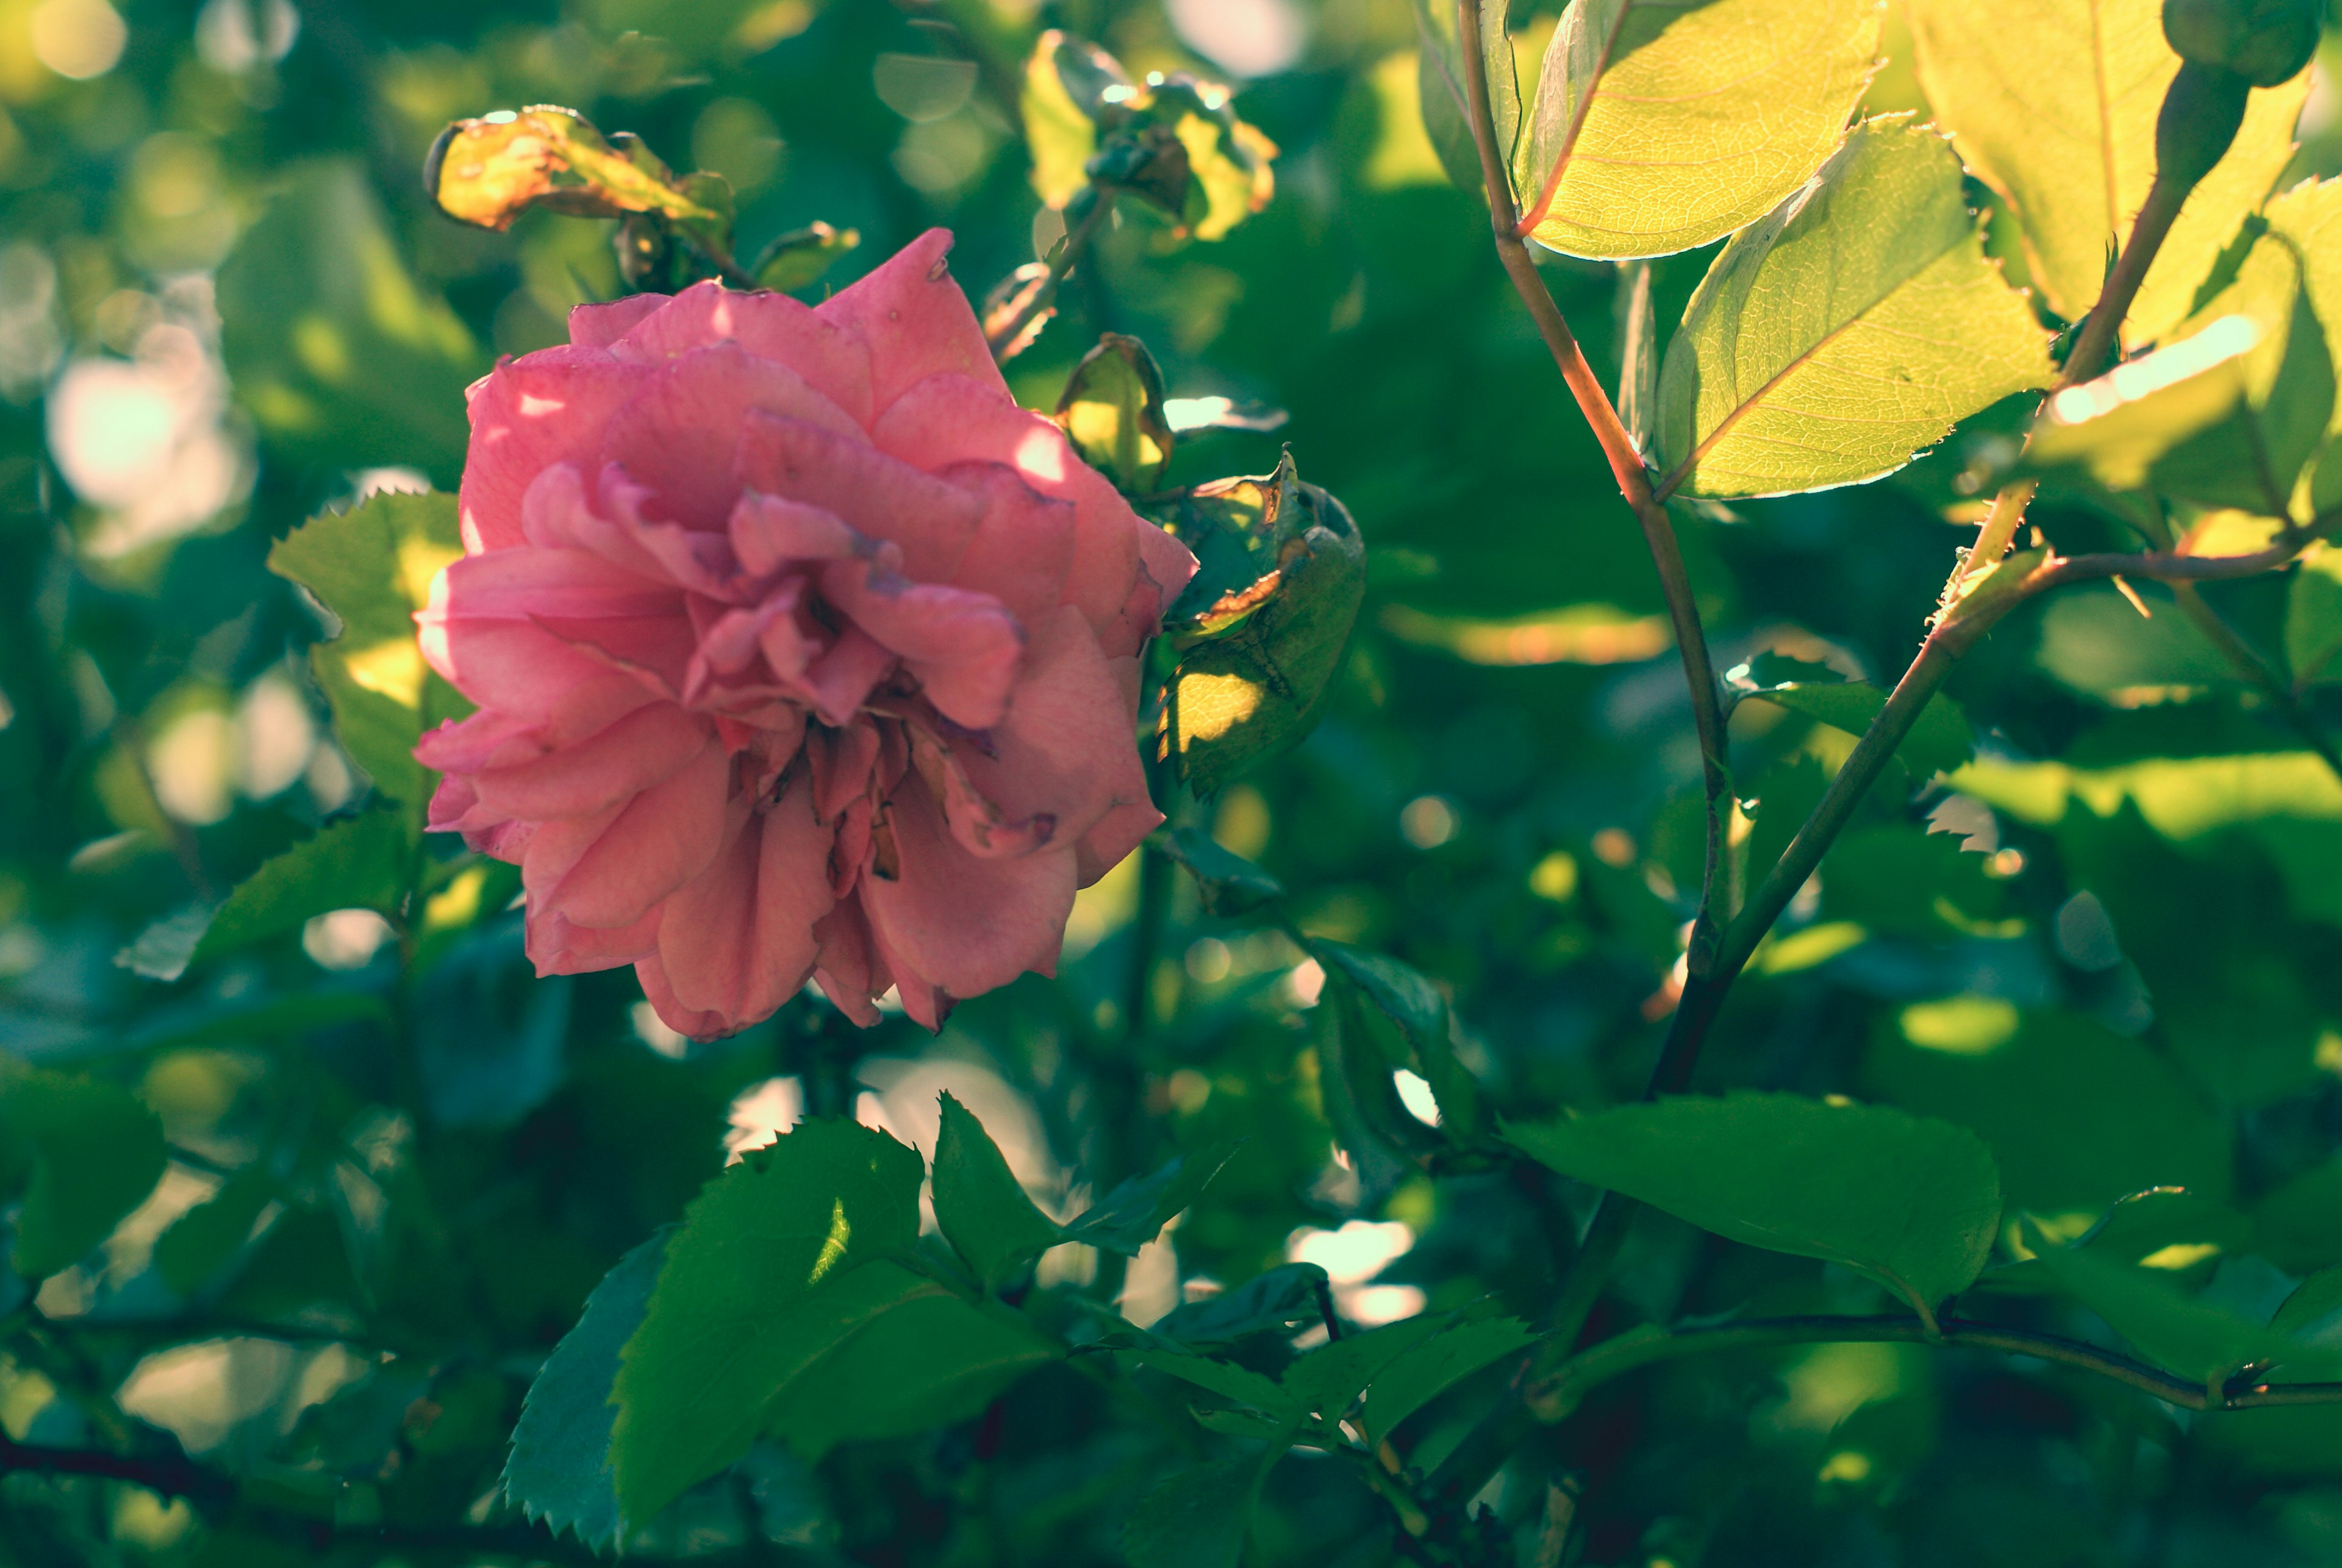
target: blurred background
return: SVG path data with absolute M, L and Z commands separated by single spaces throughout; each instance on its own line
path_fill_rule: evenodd
M 816 220 L 861 235 L 813 298 L 941 223 L 972 293 L 1041 255 L 1063 227 L 1031 192 L 1015 100 L 1022 59 L 1045 25 L 1097 40 L 1135 73 L 1186 68 L 1222 82 L 1280 150 L 1270 206 L 1218 244 L 1117 221 L 1010 380 L 1044 409 L 1101 329 L 1141 335 L 1175 396 L 1288 412 L 1274 434 L 1216 430 L 1182 441 L 1175 481 L 1267 471 L 1281 446 L 1353 509 L 1369 542 L 1370 594 L 1327 719 L 1305 745 L 1186 816 L 1281 878 L 1301 929 L 1397 954 L 1453 988 L 1470 1068 L 1515 1116 L 1636 1094 L 1672 1002 L 1700 849 L 1691 717 L 1639 535 L 1486 245 L 1485 208 L 1445 179 L 1416 109 L 1416 20 L 1406 0 L 0 0 L 0 1054 L 133 1085 L 170 1140 L 165 1180 L 96 1254 L 38 1286 L 0 1276 L 0 1423 L 16 1441 L 179 1448 L 245 1483 L 231 1514 L 110 1481 L 0 1477 L 0 1561 L 34 1563 L 518 1561 L 491 1493 L 521 1390 L 602 1273 L 723 1164 L 809 1111 L 856 1113 L 931 1148 L 939 1087 L 959 1094 L 1058 1213 L 1185 1146 L 1248 1140 L 1214 1193 L 1117 1282 L 1076 1248 L 1051 1255 L 1044 1286 L 1108 1291 L 1139 1322 L 1290 1257 L 1324 1263 L 1360 1324 L 1495 1293 L 1529 1316 L 1551 1288 L 1562 1186 L 1354 1169 L 1331 1148 L 1307 1019 L 1324 976 L 1276 929 L 1205 916 L 1183 884 L 1154 962 L 1135 973 L 1136 860 L 1082 896 L 1059 982 L 1028 981 L 962 1009 L 937 1039 L 896 1017 L 865 1035 L 810 1000 L 735 1040 L 697 1048 L 658 1025 L 627 972 L 537 983 L 501 910 L 456 911 L 414 989 L 420 1078 L 395 1084 L 382 1035 L 397 964 L 380 917 L 354 909 L 183 981 L 142 975 L 141 933 L 200 909 L 369 787 L 330 739 L 305 654 L 327 625 L 263 557 L 303 516 L 384 490 L 452 489 L 465 456 L 464 388 L 496 360 L 563 340 L 568 307 L 620 292 L 607 224 L 532 212 L 504 235 L 456 225 L 424 200 L 421 161 L 448 119 L 551 101 L 733 185 L 742 252 Z M 2179 1183 L 2249 1215 L 2267 1276 L 2342 1261 L 2342 786 L 2188 624 L 2097 587 L 2013 616 L 1952 682 L 1987 744 L 1952 788 L 1877 802 L 1760 960 L 1708 1058 L 1705 1082 L 1862 1094 L 1967 1123 L 1995 1144 L 2016 1204 L 2080 1228 L 2125 1192 Z M 2037 1368 L 1884 1345 L 1704 1361 L 1619 1385 L 1529 1454 L 1490 1499 L 1519 1514 L 1556 1465 L 1588 1477 L 1589 1563 L 1644 1564 L 2342 1563 L 2342 1418 L 2314 1410 L 2197 1421 Z M 993 1427 L 847 1450 L 811 1471 L 773 1450 L 677 1505 L 645 1550 L 730 1561 L 1110 1563 L 1128 1502 L 1169 1461 L 1081 1377 L 1050 1371 L 1022 1384 Z M 1890 680 L 1909 658 L 2017 408 L 1995 409 L 1891 484 L 1703 512 L 1684 541 L 1724 669 L 1769 651 Z M 1869 1310 L 1861 1281 L 1648 1220 L 1607 1312 L 1656 1316 L 1746 1298 L 1774 1311 Z M 1392 1552 L 1377 1502 L 1301 1456 L 1271 1482 L 1262 1561 L 1372 1563 Z M 1756 704 L 1735 722 L 1746 778 L 1819 783 L 1852 740 Z M 1546 271 L 1597 367 L 1616 370 L 1616 269 L 1549 257 Z M 2286 182 L 2342 171 L 2332 33 Z M 2254 581 L 2217 595 L 2247 636 L 2280 647 L 2285 584 Z M 1898 20 L 1872 106 L 1925 112 Z M 1659 319 L 1672 324 L 1707 262 L 1704 252 L 1655 265 Z M 1496 1390 L 1485 1378 L 1423 1417 L 1434 1453 Z M 2106 518 L 2049 508 L 2038 519 L 2069 550 L 2117 541 Z M 1529 62 L 1560 6 L 1516 0 Z M 2024 261 L 1977 185 L 2013 278 Z M 1741 830 L 1778 850 L 1778 813 Z

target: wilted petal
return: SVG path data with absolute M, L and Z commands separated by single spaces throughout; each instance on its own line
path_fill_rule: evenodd
M 813 928 L 833 907 L 826 870 L 832 835 L 812 814 L 810 784 L 800 774 L 768 809 L 751 811 L 743 801 L 730 841 L 706 873 L 668 899 L 660 934 L 659 964 L 679 1006 L 720 1018 L 727 1034 L 768 1016 L 801 987 L 813 969 L 818 949 Z
M 866 874 L 858 889 L 870 919 L 897 964 L 896 977 L 907 967 L 927 984 L 958 996 L 977 996 L 1028 971 L 1053 975 L 1075 893 L 1075 864 L 1070 844 L 1010 859 L 984 859 L 971 854 L 951 834 L 923 780 L 914 772 L 906 775 L 887 802 L 886 818 L 897 854 L 895 878 Z
M 916 583 L 858 559 L 825 567 L 822 578 L 825 595 L 859 628 L 901 657 L 936 709 L 956 724 L 975 731 L 986 728 L 1001 720 L 1024 648 L 1023 632 L 1003 605 L 989 595 L 951 586 Z

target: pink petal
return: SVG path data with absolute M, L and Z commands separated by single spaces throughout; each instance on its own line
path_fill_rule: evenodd
M 916 583 L 859 560 L 833 564 L 822 571 L 823 593 L 854 624 L 901 656 L 936 709 L 954 723 L 971 730 L 986 729 L 1001 719 L 1024 648 L 1023 632 L 1000 603 L 987 594 L 940 584 Z
M 882 931 L 875 923 L 871 928 L 871 944 L 880 967 L 893 976 L 896 995 L 906 1015 L 932 1033 L 938 1032 L 955 1004 L 955 998 L 911 971 L 889 948 Z
M 730 518 L 729 535 L 734 551 L 745 572 L 762 578 L 796 561 L 843 559 L 853 555 L 866 538 L 832 513 L 817 506 L 752 491 L 741 497 Z
M 689 286 L 646 317 L 612 347 L 619 358 L 654 364 L 714 343 L 729 341 L 759 356 L 784 363 L 864 427 L 872 415 L 869 350 L 857 333 L 840 326 L 797 300 L 772 293 L 735 291 L 712 279 Z
M 1164 822 L 1164 815 L 1149 802 L 1133 802 L 1114 807 L 1076 843 L 1077 885 L 1086 888 L 1096 884 L 1136 849 Z
M 606 349 L 646 318 L 667 304 L 671 296 L 652 293 L 626 296 L 606 304 L 580 304 L 570 308 L 568 326 L 572 345 Z
M 655 906 L 640 919 L 624 927 L 603 929 L 577 925 L 558 913 L 530 918 L 527 929 L 527 950 L 539 977 L 604 971 L 636 963 L 656 953 L 663 906 Z
M 470 404 L 471 438 L 458 499 L 465 547 L 473 552 L 500 549 L 522 542 L 520 505 L 523 494 L 539 472 L 554 463 L 582 463 L 597 449 L 609 417 L 634 394 L 646 374 L 639 367 L 622 364 L 596 347 L 555 346 L 505 363 L 483 380 Z
M 641 386 L 611 418 L 600 453 L 650 489 L 656 515 L 692 528 L 719 531 L 724 527 L 741 487 L 733 475 L 734 448 L 752 411 L 787 415 L 855 444 L 864 440 L 861 425 L 785 364 L 756 356 L 736 344 L 721 343 L 690 350 L 646 373 Z
M 812 815 L 809 784 L 799 774 L 769 809 L 745 812 L 746 821 L 707 872 L 668 899 L 660 934 L 660 962 L 677 1003 L 689 1009 L 718 1014 L 729 1033 L 769 1016 L 803 985 L 814 968 L 817 949 L 813 926 L 832 909 L 826 864 L 833 834 Z
M 636 961 L 635 968 L 645 996 L 662 1023 L 694 1041 L 706 1042 L 720 1039 L 729 1033 L 725 1018 L 714 1012 L 694 1012 L 676 1003 L 657 954 L 655 950 Z
M 806 682 L 815 695 L 816 710 L 824 720 L 836 727 L 851 723 L 872 690 L 896 669 L 897 655 L 856 626 L 849 624 L 828 650 L 816 658 L 806 671 Z
M 712 739 L 694 756 L 663 781 L 636 796 L 596 834 L 556 883 L 534 901 L 545 914 L 558 914 L 573 924 L 604 930 L 633 925 L 661 901 L 705 871 L 722 844 L 730 768 L 724 748 Z M 571 819 L 548 824 L 531 846 L 570 821 L 591 823 L 601 819 Z
M 584 476 L 571 464 L 545 469 L 531 484 L 523 500 L 523 531 L 529 544 L 582 549 L 648 580 L 735 603 L 746 597 L 747 588 L 727 537 L 644 518 L 641 509 L 651 494 L 614 464 L 604 468 L 599 504 L 587 495 Z
M 786 497 L 827 510 L 866 535 L 900 546 L 906 574 L 922 581 L 950 581 L 983 520 L 984 501 L 910 464 L 875 451 L 862 439 L 847 440 L 806 421 L 760 414 L 751 416 L 741 437 L 736 466 L 740 481 L 753 491 Z
M 984 517 L 953 578 L 954 584 L 997 597 L 1020 622 L 1033 623 L 1061 604 L 1075 550 L 1076 513 L 1072 504 L 1042 494 L 1006 464 L 961 463 L 942 471 L 940 477 L 983 498 Z
M 598 734 L 523 764 L 490 768 L 474 780 L 480 803 L 500 816 L 536 819 L 593 815 L 671 776 L 706 745 L 709 724 L 671 704 L 653 702 L 633 711 Z
M 935 472 L 966 461 L 1006 462 L 1035 491 L 1074 504 L 1076 515 L 1075 545 L 1061 599 L 1080 607 L 1110 657 L 1136 652 L 1154 627 L 1130 614 L 1143 567 L 1159 594 L 1175 594 L 1195 567 L 1186 549 L 1136 515 L 1105 478 L 1079 460 L 1054 423 L 1016 406 L 1003 393 L 965 377 L 938 375 L 912 388 L 882 415 L 871 432 L 877 449 Z
M 534 616 L 538 627 L 570 647 L 643 679 L 647 688 L 665 697 L 680 697 L 697 644 L 688 617 L 674 614 L 646 614 L 626 616 Z
M 866 794 L 881 744 L 876 724 L 866 717 L 841 728 L 816 728 L 807 734 L 807 752 L 815 780 L 814 811 L 823 821 L 831 821 L 853 800 Z
M 1107 659 L 1076 608 L 1066 606 L 1030 629 L 1025 670 L 1012 694 L 1007 717 L 986 734 L 986 746 L 957 745 L 953 752 L 975 788 L 1010 823 L 1045 814 L 1054 819 L 1060 843 L 1085 837 L 1110 811 L 1132 805 L 1153 810 L 1135 732 L 1134 659 Z
M 933 797 L 941 803 L 946 821 L 957 841 L 973 854 L 988 859 L 1026 854 L 1050 844 L 1056 837 L 1057 822 L 1054 814 L 1039 813 L 1013 820 L 982 794 L 968 778 L 957 749 L 922 731 L 913 733 L 912 757 Z
M 1070 844 L 1012 859 L 988 860 L 973 855 L 953 837 L 924 781 L 914 772 L 906 775 L 887 804 L 887 819 L 896 850 L 896 875 L 891 880 L 875 874 L 863 876 L 859 891 L 874 928 L 894 960 L 898 984 L 906 971 L 955 996 L 979 996 L 1027 971 L 1054 974 L 1075 890 L 1074 855 Z
M 857 896 L 848 895 L 814 927 L 819 951 L 815 979 L 834 1004 L 861 1027 L 876 1026 L 881 1016 L 872 1003 L 895 984 L 891 973 L 877 954 L 866 913 Z
M 872 410 L 880 414 L 912 385 L 930 375 L 948 372 L 968 376 L 1006 391 L 972 307 L 948 270 L 946 258 L 954 242 L 951 233 L 939 228 L 927 231 L 863 278 L 815 309 L 816 315 L 861 336 L 869 345 Z

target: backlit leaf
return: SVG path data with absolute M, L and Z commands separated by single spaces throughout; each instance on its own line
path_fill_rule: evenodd
M 2119 247 L 2154 179 L 2154 124 L 2178 61 L 2162 35 L 2161 0 L 1908 0 L 1918 75 L 1930 105 L 1968 166 L 2007 200 L 2019 221 L 2032 278 L 2050 306 L 2067 320 L 2079 318 L 2097 298 L 2112 251 Z M 2192 314 L 2197 292 L 2245 217 L 2259 205 L 2291 156 L 2293 129 L 2309 86 L 2307 75 L 2282 87 L 2252 93 L 2243 126 L 2228 154 L 2193 190 L 2132 306 L 2123 337 L 2131 345 L 2159 340 Z
M 1076 365 L 1056 408 L 1055 418 L 1085 462 L 1105 473 L 1126 494 L 1156 491 L 1169 462 L 1174 438 L 1164 414 L 1165 395 L 1160 372 L 1143 344 L 1135 337 L 1108 332 Z
M 1748 694 L 1859 737 L 1884 709 L 1888 694 L 1866 682 L 1797 682 L 1754 691 Z M 1975 754 L 1975 734 L 1963 711 L 1952 700 L 1938 694 L 1929 701 L 1900 744 L 1897 754 L 1919 779 L 1958 769 Z
M 1019 103 L 1032 163 L 1031 184 L 1046 205 L 1061 209 L 1089 183 L 1086 165 L 1098 148 L 1097 120 L 1105 109 L 1103 95 L 1109 86 L 1128 90 L 1132 84 L 1117 62 L 1104 51 L 1052 28 L 1042 34 L 1026 65 Z
M 1701 0 L 1689 5 L 1652 0 L 1574 0 L 1552 37 L 1513 157 L 1516 183 L 1537 242 L 1566 254 L 1606 259 L 1670 254 L 1712 242 L 1756 220 L 1807 181 L 1835 150 L 1875 68 L 1885 7 L 1872 0 Z
M 1961 1128 L 1884 1107 L 1817 1102 L 1791 1094 L 1740 1093 L 1719 1099 L 1683 1095 L 1544 1124 L 1506 1124 L 1504 1135 L 1540 1162 L 1568 1176 L 1616 1191 L 1743 1243 L 1842 1263 L 1881 1282 L 1924 1315 L 1973 1282 L 1988 1255 L 2000 1214 L 2000 1182 L 1983 1141 Z
M 532 205 L 575 216 L 608 217 L 647 212 L 682 220 L 712 220 L 716 215 L 678 188 L 671 172 L 636 139 L 627 137 L 616 147 L 574 109 L 542 105 L 453 123 L 441 133 L 425 163 L 425 185 L 442 210 L 458 221 L 501 231 Z
M 836 262 L 860 245 L 860 232 L 852 228 L 841 230 L 820 221 L 783 234 L 767 244 L 749 268 L 760 286 L 776 292 L 791 293 L 805 289 L 818 282 Z
M 1665 358 L 1656 397 L 1656 451 L 1668 490 L 1706 498 L 1772 494 L 1853 483 L 1895 471 L 1966 417 L 2008 394 L 2047 385 L 2053 375 L 2043 335 L 2024 303 L 1985 257 L 1953 152 L 1931 128 L 1877 119 L 1859 127 L 1809 185 L 1727 244 L 1694 295 Z

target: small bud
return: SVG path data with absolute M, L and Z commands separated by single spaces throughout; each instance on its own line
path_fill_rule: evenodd
M 2234 72 L 2257 87 L 2272 87 L 2291 79 L 2307 65 L 2319 42 L 2322 0 L 2163 0 L 2163 27 L 2171 47 L 2187 62 Z
M 2182 65 L 2166 95 L 2157 125 L 2157 178 L 2184 192 L 2193 188 L 2226 155 L 2240 126 L 2250 86 L 2244 75 L 2191 61 Z

